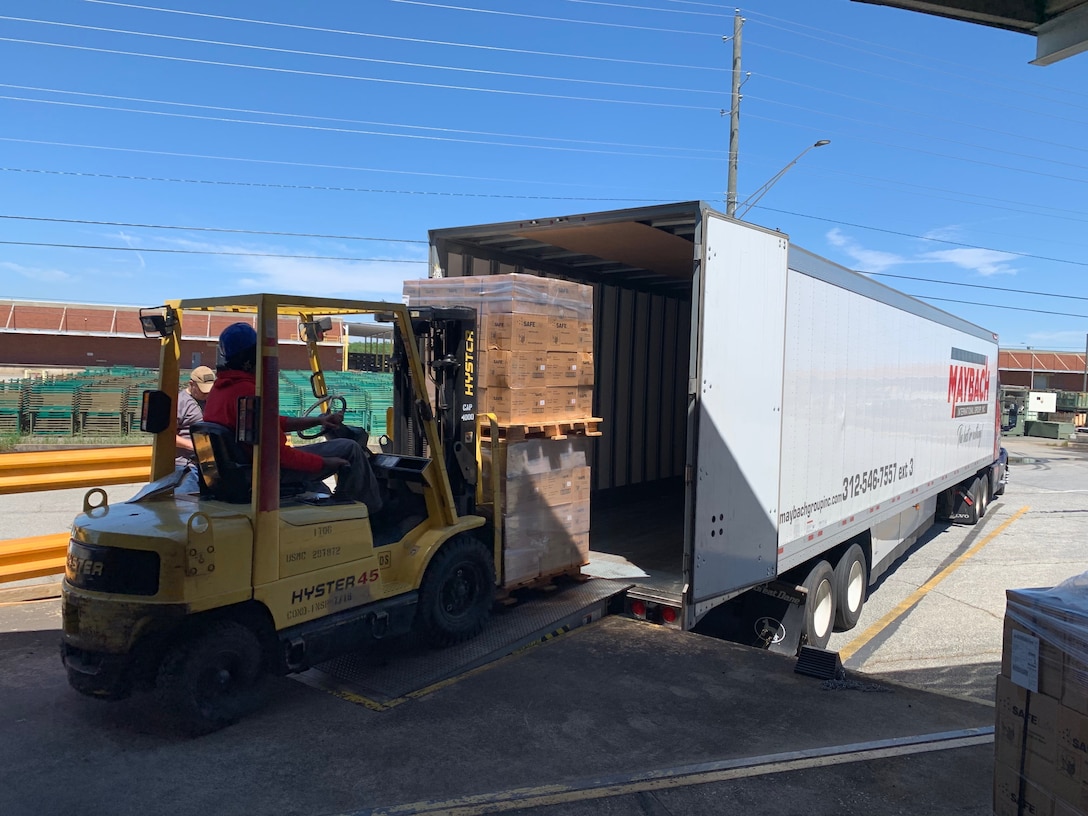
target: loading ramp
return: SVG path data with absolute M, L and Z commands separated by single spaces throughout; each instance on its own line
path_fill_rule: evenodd
M 380 644 L 366 651 L 345 655 L 292 676 L 294 680 L 377 710 L 389 708 L 421 692 L 534 644 L 600 619 L 608 612 L 611 600 L 633 586 L 630 582 L 602 579 L 593 579 L 583 582 L 557 586 L 549 591 L 531 591 L 511 606 L 497 609 L 481 634 L 467 642 L 443 649 L 430 649 L 406 639 Z

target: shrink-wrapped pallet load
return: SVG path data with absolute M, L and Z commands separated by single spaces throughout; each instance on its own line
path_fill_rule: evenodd
M 502 275 L 405 281 L 404 293 L 409 306 L 472 306 L 479 316 L 477 332 L 479 357 L 477 411 L 494 414 L 500 423 L 533 425 L 589 418 L 592 414 L 593 363 L 592 288 L 587 285 L 517 273 Z
M 1088 572 L 1050 589 L 1008 589 L 1002 656 L 1002 671 L 997 680 L 995 740 L 994 809 L 996 815 L 1035 813 L 1068 816 L 1088 814 Z
M 582 284 L 517 273 L 502 275 L 406 281 L 404 291 L 408 307 L 443 306 L 469 306 L 477 309 L 477 413 L 493 415 L 501 426 L 496 437 L 485 423 L 483 450 L 485 504 L 490 502 L 496 483 L 501 497 L 493 512 L 502 520 L 503 552 L 501 582 L 507 590 L 561 574 L 575 574 L 589 559 L 590 500 L 589 434 L 598 435 L 592 413 L 594 379 L 592 288 Z

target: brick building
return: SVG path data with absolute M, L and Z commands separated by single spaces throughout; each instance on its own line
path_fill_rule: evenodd
M 143 334 L 139 320 L 139 307 L 0 299 L 0 377 L 19 377 L 62 370 L 117 366 L 156 368 L 159 362 L 159 343 Z M 181 317 L 183 329 L 181 367 L 187 369 L 202 365 L 214 366 L 217 338 L 222 329 L 231 323 L 242 320 L 255 323 L 255 316 L 223 313 L 184 312 Z M 309 369 L 306 345 L 300 340 L 298 320 L 280 317 L 280 369 Z M 344 365 L 346 331 L 341 321 L 334 321 L 334 327 L 320 347 L 321 363 L 326 370 L 342 370 Z
M 1024 386 L 1038 390 L 1073 391 L 1088 391 L 1086 384 L 1086 365 L 1084 352 L 1060 352 L 1030 349 L 1006 349 L 999 352 L 999 376 L 1002 385 Z

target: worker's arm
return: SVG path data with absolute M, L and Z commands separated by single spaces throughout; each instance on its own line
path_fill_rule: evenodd
M 340 414 L 322 414 L 314 417 L 284 417 L 284 427 L 287 432 L 294 432 L 302 430 L 306 430 L 320 426 L 327 430 L 331 428 L 342 424 L 344 417 Z

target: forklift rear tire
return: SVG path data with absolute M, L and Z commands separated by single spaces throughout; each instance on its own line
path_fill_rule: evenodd
M 808 645 L 822 649 L 826 647 L 833 630 L 836 603 L 835 596 L 834 572 L 830 564 L 824 560 L 820 560 L 812 568 L 804 582 L 804 586 L 807 591 L 804 624 L 804 631 Z
M 194 736 L 210 733 L 231 724 L 260 707 L 265 700 L 266 680 L 262 647 L 255 633 L 244 625 L 233 621 L 223 621 L 175 647 L 165 657 L 160 665 L 155 690 L 160 704 L 182 731 Z
M 474 537 L 463 535 L 451 540 L 441 547 L 428 566 L 421 585 L 416 620 L 417 633 L 431 646 L 444 647 L 467 640 L 480 632 L 490 615 L 494 599 L 495 583 L 492 551 Z

